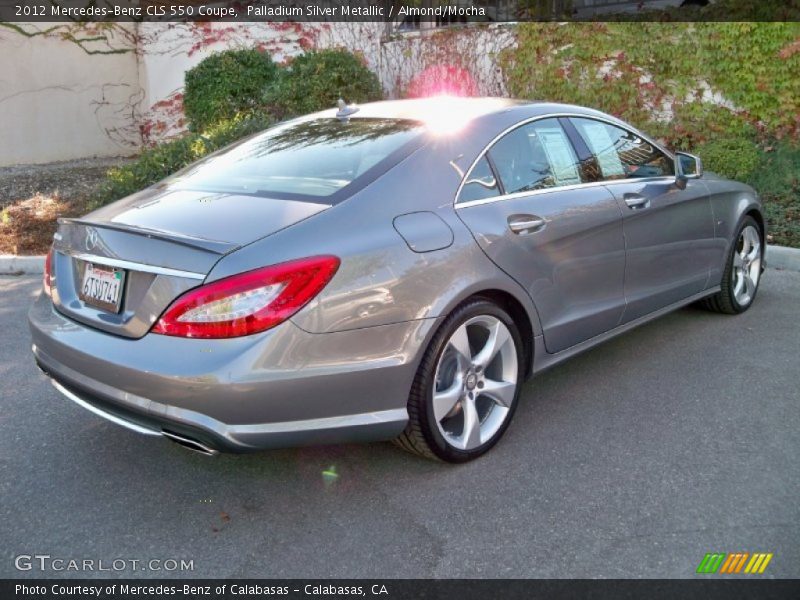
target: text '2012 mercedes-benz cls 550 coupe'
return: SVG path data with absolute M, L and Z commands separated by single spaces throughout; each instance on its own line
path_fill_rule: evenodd
M 346 106 L 284 122 L 222 150 L 147 189 L 76 219 L 61 219 L 46 266 L 43 291 L 29 315 L 35 361 L 65 396 L 103 417 L 141 433 L 162 436 L 200 452 L 243 451 L 298 445 L 393 439 L 405 449 L 433 459 L 462 463 L 483 454 L 500 439 L 512 419 L 525 378 L 667 311 L 698 301 L 721 313 L 738 314 L 754 303 L 763 266 L 765 227 L 760 200 L 750 187 L 706 173 L 695 155 L 669 152 L 624 122 L 597 111 L 576 106 L 495 99 L 434 98 Z

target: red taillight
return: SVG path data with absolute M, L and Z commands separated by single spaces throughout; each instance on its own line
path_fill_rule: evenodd
M 152 329 L 153 333 L 175 336 L 197 338 L 228 338 L 248 335 L 266 330 L 279 324 L 292 316 L 321 291 L 334 275 L 340 264 L 339 259 L 333 256 L 320 256 L 292 261 L 235 275 L 191 290 L 180 297 L 169 307 Z
M 52 246 L 46 256 L 43 272 L 43 287 L 44 293 L 48 296 L 52 296 L 52 257 L 53 251 Z

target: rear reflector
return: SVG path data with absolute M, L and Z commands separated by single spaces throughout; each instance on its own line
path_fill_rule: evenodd
M 43 287 L 44 293 L 48 296 L 52 296 L 52 261 L 53 251 L 52 246 L 47 253 L 43 270 Z
M 191 338 L 227 338 L 245 336 L 264 331 L 275 326 L 291 317 L 319 293 L 331 279 L 339 267 L 339 258 L 332 256 L 319 256 L 296 260 L 251 271 L 230 277 L 190 290 L 176 300 L 165 312 L 152 329 L 152 333 Z

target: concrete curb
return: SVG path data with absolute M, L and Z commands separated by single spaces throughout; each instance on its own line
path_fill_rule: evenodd
M 31 256 L 0 255 L 0 275 L 42 274 L 45 259 L 45 255 Z M 766 259 L 768 267 L 800 272 L 800 249 L 771 245 L 767 245 Z
M 773 245 L 767 245 L 766 258 L 768 267 L 788 270 L 800 272 L 800 249 Z
M 31 256 L 0 255 L 0 275 L 42 274 L 44 269 L 45 255 Z

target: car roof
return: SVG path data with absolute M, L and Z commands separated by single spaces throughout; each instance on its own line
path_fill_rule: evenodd
M 462 111 L 471 118 L 475 118 L 504 110 L 510 107 L 529 103 L 524 101 L 505 98 L 478 98 L 440 95 L 427 98 L 412 98 L 401 100 L 387 100 L 350 105 L 359 110 L 351 114 L 353 118 L 392 119 L 407 119 L 415 121 L 424 121 L 444 105 L 456 110 Z M 314 116 L 325 117 L 336 116 L 338 109 L 333 108 L 318 113 Z
M 382 101 L 348 106 L 347 115 L 343 117 L 337 108 L 322 111 L 302 118 L 332 118 L 337 117 L 355 119 L 366 118 L 403 119 L 418 121 L 439 132 L 458 131 L 471 122 L 480 121 L 485 123 L 504 122 L 510 117 L 519 119 L 556 114 L 578 114 L 613 119 L 608 115 L 590 108 L 573 105 L 540 101 L 533 101 L 493 97 L 461 97 L 441 95 L 423 98 Z

